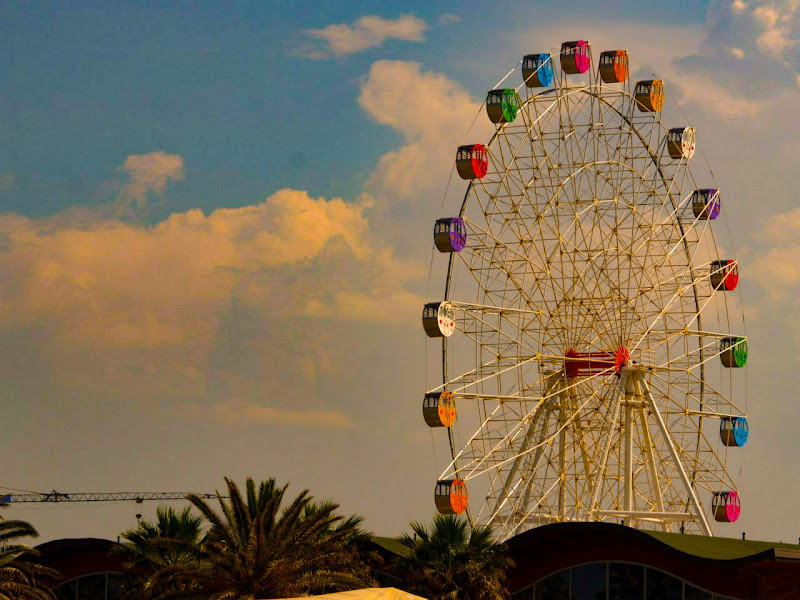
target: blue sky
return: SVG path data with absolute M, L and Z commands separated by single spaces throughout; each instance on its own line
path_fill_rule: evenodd
M 4 470 L 0 485 L 31 490 L 215 489 L 225 476 L 277 476 L 366 515 L 368 527 L 387 536 L 432 513 L 431 482 L 439 471 L 417 406 L 426 381 L 418 308 L 428 283 L 431 225 L 442 201 L 456 208 L 461 187 L 444 194 L 453 154 L 488 90 L 527 53 L 554 47 L 566 38 L 589 38 L 597 48 L 628 47 L 637 73 L 658 72 L 700 133 L 702 146 L 731 204 L 726 212 L 736 254 L 742 261 L 744 303 L 753 354 L 749 375 L 754 427 L 742 475 L 743 498 L 758 508 L 725 534 L 774 539 L 800 526 L 791 498 L 800 493 L 800 482 L 785 480 L 800 449 L 792 422 L 799 352 L 800 218 L 795 187 L 800 19 L 794 3 L 735 2 L 608 3 L 458 3 L 432 2 L 318 2 L 184 3 L 145 9 L 135 3 L 19 3 L 5 11 L 0 33 L 0 270 L 0 399 L 5 407 L 1 435 L 18 451 Z M 45 538 L 93 535 L 109 538 L 132 523 L 133 507 L 10 509 L 39 526 Z M 485 139 L 488 124 L 479 118 L 468 140 Z M 339 47 L 328 33 L 339 26 Z
M 213 2 L 148 9 L 137 3 L 79 3 L 66 7 L 16 5 L 4 19 L 4 88 L 1 163 L 16 176 L 18 194 L 2 198 L 2 208 L 40 217 L 74 204 L 103 201 L 102 184 L 128 154 L 142 154 L 156 148 L 183 155 L 193 176 L 171 191 L 176 206 L 212 208 L 228 197 L 227 205 L 241 205 L 283 186 L 307 189 L 313 194 L 355 196 L 380 155 L 397 140 L 392 131 L 368 121 L 355 101 L 359 82 L 375 59 L 396 58 L 418 61 L 430 69 L 447 71 L 477 96 L 487 84 L 471 67 L 480 62 L 489 73 L 496 58 L 515 60 L 512 49 L 503 50 L 505 33 L 514 29 L 513 23 L 565 19 L 555 9 L 499 2 L 489 11 L 479 2 L 460 4 L 460 22 L 442 26 L 436 20 L 453 9 L 449 3 L 363 3 L 253 3 L 220 6 Z M 327 61 L 309 60 L 292 55 L 297 46 L 310 43 L 303 30 L 354 20 L 364 14 L 378 14 L 390 20 L 410 13 L 431 24 L 424 43 L 390 40 L 381 47 Z M 703 7 L 669 3 L 669 7 L 654 6 L 634 16 L 632 20 L 678 23 L 702 23 Z M 607 17 L 623 11 L 621 5 L 606 5 Z M 594 2 L 573 8 L 586 17 Z

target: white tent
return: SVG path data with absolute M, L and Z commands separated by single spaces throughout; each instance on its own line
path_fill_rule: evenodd
M 423 598 L 391 587 L 385 588 L 369 588 L 314 596 L 302 597 L 294 600 L 376 600 L 426 600 Z

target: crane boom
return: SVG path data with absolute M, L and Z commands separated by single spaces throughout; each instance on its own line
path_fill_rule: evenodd
M 50 502 L 54 503 L 63 502 L 95 502 L 118 501 L 135 501 L 139 503 L 146 500 L 184 500 L 189 492 L 97 492 L 63 493 L 54 490 L 49 493 L 30 493 L 8 494 L 0 496 L 0 502 L 13 503 Z M 217 498 L 217 494 L 201 493 L 196 495 L 204 499 L 212 499 Z

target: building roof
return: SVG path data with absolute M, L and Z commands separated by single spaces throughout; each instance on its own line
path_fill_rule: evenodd
M 778 550 L 774 555 L 784 558 L 795 558 L 800 560 L 800 545 L 792 544 L 719 537 L 713 537 L 653 531 L 645 531 L 650 535 L 663 543 L 683 552 L 699 557 L 726 560 L 748 557 L 770 550 Z
M 770 550 L 776 550 L 775 555 L 782 558 L 800 559 L 800 545 L 777 542 L 746 540 L 736 538 L 712 537 L 688 534 L 670 533 L 655 531 L 643 531 L 655 539 L 684 553 L 703 558 L 726 560 L 748 557 Z M 377 545 L 394 555 L 408 555 L 409 549 L 396 538 L 375 536 L 373 540 Z
M 508 540 L 509 551 L 516 564 L 511 573 L 509 586 L 512 593 L 522 590 L 543 578 L 567 568 L 594 562 L 618 562 L 638 564 L 664 571 L 702 588 L 727 597 L 745 598 L 796 599 L 800 596 L 800 549 L 796 545 L 677 534 L 646 532 L 611 523 L 591 522 L 569 522 L 541 526 L 522 533 Z
M 406 556 L 409 552 L 409 548 L 401 543 L 397 538 L 373 536 L 373 541 L 382 548 L 392 554 Z
M 72 539 L 68 538 L 50 541 L 36 546 L 41 555 L 41 560 L 44 565 L 56 569 L 61 575 L 61 579 L 53 584 L 65 582 L 77 577 L 100 572 L 121 572 L 123 568 L 123 556 L 109 552 L 116 544 L 109 540 L 94 538 L 82 538 Z

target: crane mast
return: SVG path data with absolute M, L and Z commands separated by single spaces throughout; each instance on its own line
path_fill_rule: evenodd
M 184 500 L 189 492 L 96 492 L 62 493 L 54 490 L 48 493 L 21 493 L 0 495 L 0 502 L 11 504 L 23 503 L 42 502 L 58 503 L 63 502 L 97 502 L 120 501 L 134 501 L 138 504 L 150 500 Z M 216 499 L 218 494 L 200 493 L 196 495 L 203 499 Z

